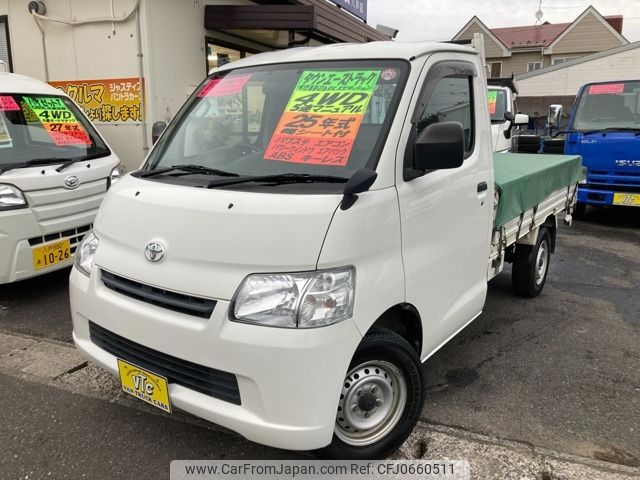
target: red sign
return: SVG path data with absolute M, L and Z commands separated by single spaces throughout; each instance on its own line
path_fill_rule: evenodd
M 277 160 L 295 163 L 343 167 L 347 165 L 349 157 L 353 144 L 353 139 L 334 139 L 312 138 L 302 136 L 274 135 L 265 154 L 265 158 L 271 160 Z
M 198 94 L 198 97 L 225 96 L 234 95 L 240 93 L 245 85 L 250 79 L 251 75 L 241 75 L 243 76 L 225 77 L 221 79 L 217 78 L 209 80 Z
M 624 83 L 617 83 L 615 84 L 598 84 L 590 86 L 588 92 L 590 95 L 607 94 L 619 94 L 624 92 Z
M 9 96 L 0 96 L 0 111 L 19 111 L 21 110 L 20 106 L 16 103 L 13 97 Z

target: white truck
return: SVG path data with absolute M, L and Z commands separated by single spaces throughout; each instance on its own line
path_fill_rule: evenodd
M 491 78 L 487 80 L 488 84 L 488 94 L 489 112 L 491 120 L 491 132 L 494 152 L 504 152 L 513 151 L 512 146 L 512 136 L 514 127 L 519 128 L 527 125 L 529 121 L 529 115 L 518 113 L 516 100 L 517 92 L 516 86 L 512 78 Z
M 405 441 L 421 414 L 425 397 L 422 363 L 482 312 L 489 280 L 512 260 L 514 289 L 523 296 L 537 296 L 545 284 L 558 218 L 569 217 L 580 170 L 580 157 L 536 156 L 536 161 L 513 154 L 496 154 L 495 168 L 483 67 L 474 49 L 450 44 L 375 42 L 363 45 L 335 45 L 262 54 L 228 64 L 213 72 L 190 98 L 159 139 L 141 169 L 123 178 L 107 195 L 91 232 L 82 243 L 70 279 L 74 342 L 87 358 L 118 376 L 124 391 L 170 414 L 175 407 L 234 430 L 250 440 L 289 450 L 314 450 L 329 458 L 382 458 Z
M 117 157 L 72 100 L 58 90 L 40 81 L 17 74 L 0 73 L 0 285 L 24 279 L 70 266 L 76 249 L 85 234 L 90 231 L 100 204 L 110 185 L 114 184 L 125 173 Z

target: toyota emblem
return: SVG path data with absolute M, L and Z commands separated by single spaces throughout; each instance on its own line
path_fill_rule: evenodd
M 145 248 L 145 256 L 148 261 L 153 262 L 158 262 L 164 258 L 165 252 L 165 247 L 160 243 L 155 241 L 149 243 Z
M 80 183 L 80 180 L 74 175 L 65 178 L 64 183 L 67 189 L 74 189 L 78 187 Z

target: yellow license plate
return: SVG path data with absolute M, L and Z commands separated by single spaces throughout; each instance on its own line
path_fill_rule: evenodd
M 613 204 L 616 205 L 633 206 L 640 207 L 640 194 L 618 193 L 614 193 Z
M 171 413 L 171 405 L 168 390 L 168 382 L 166 378 L 155 374 L 125 361 L 118 359 L 117 361 L 121 386 L 123 391 L 160 409 L 167 413 Z
M 58 241 L 33 248 L 32 251 L 33 263 L 35 270 L 39 270 L 45 268 L 64 262 L 71 258 L 71 247 L 69 239 L 65 239 Z

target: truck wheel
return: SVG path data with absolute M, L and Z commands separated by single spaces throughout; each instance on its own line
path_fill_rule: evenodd
M 587 205 L 586 203 L 576 203 L 572 214 L 573 218 L 579 219 L 584 217 L 585 213 L 586 213 Z
M 535 297 L 540 294 L 545 284 L 550 263 L 551 247 L 551 235 L 548 228 L 542 227 L 539 232 L 537 241 L 535 246 L 517 244 L 516 246 L 512 270 L 512 283 L 515 293 L 520 296 L 531 298 Z
M 379 330 L 366 335 L 355 353 L 342 387 L 332 442 L 329 446 L 316 452 L 319 457 L 333 459 L 382 459 L 396 450 L 410 434 L 418 419 L 424 403 L 424 383 L 422 366 L 418 355 L 408 342 L 400 336 L 388 330 Z

